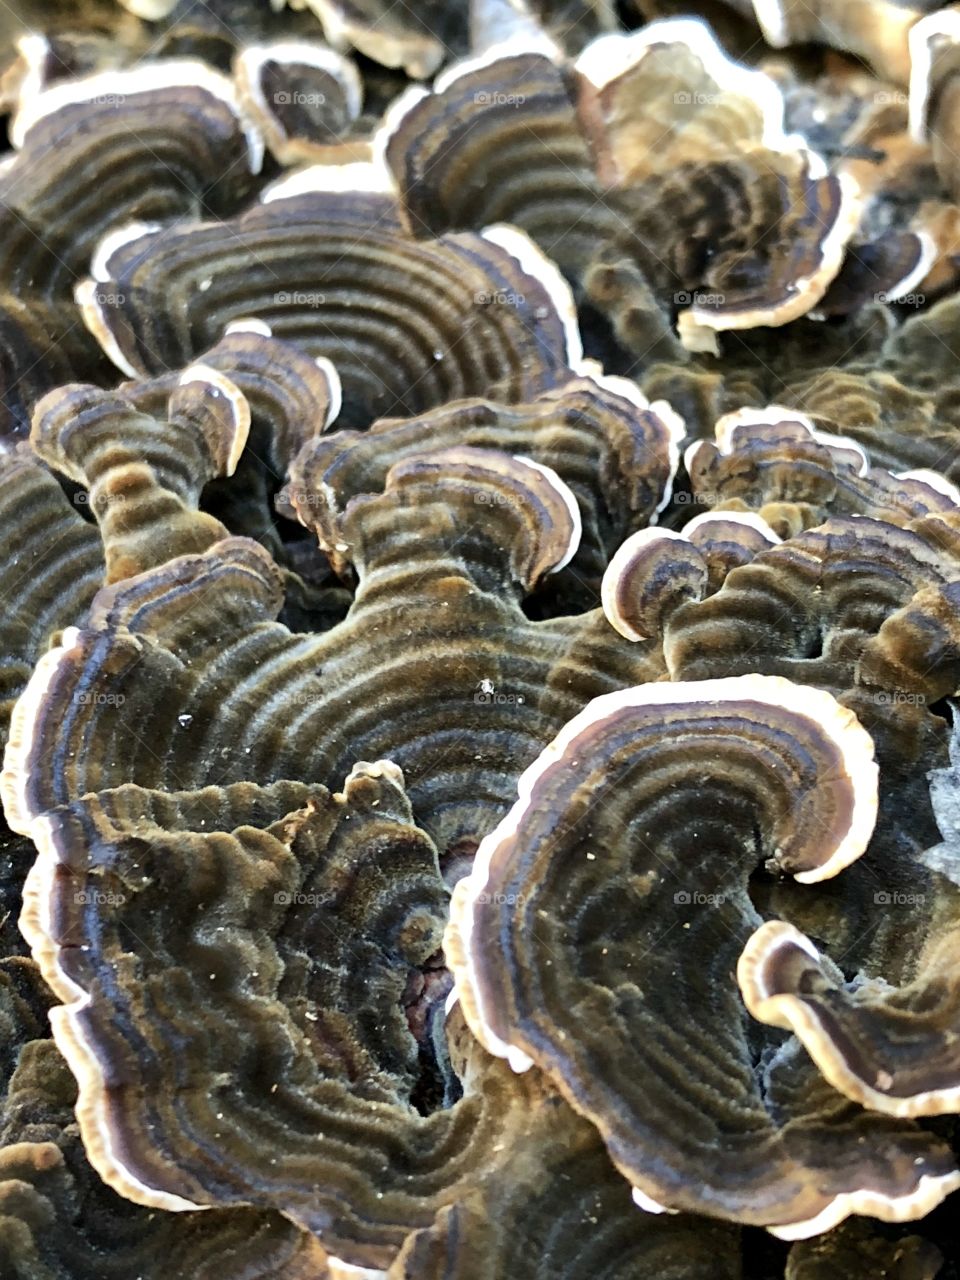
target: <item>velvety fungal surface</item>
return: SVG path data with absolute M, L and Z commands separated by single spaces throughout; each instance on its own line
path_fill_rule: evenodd
M 0 7 L 0 1201 L 0 1280 L 956 1280 L 960 1273 L 960 283 L 960 11 L 939 0 L 137 0 L 13 0 Z

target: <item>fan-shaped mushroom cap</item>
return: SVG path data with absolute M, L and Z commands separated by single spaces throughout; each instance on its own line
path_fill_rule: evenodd
M 109 582 L 128 577 L 177 556 L 204 549 L 226 536 L 222 524 L 197 510 L 202 486 L 216 475 L 233 475 L 246 442 L 250 424 L 250 409 L 240 390 L 228 379 L 210 366 L 194 365 L 182 372 L 170 394 L 165 423 L 137 411 L 119 394 L 88 386 L 68 386 L 47 395 L 36 408 L 31 436 L 35 449 L 52 467 L 86 487 L 90 505 L 102 529 Z
M 556 1096 L 549 1096 L 539 1106 L 529 1133 L 513 1144 L 497 1178 L 488 1180 L 483 1193 L 471 1195 L 440 1211 L 432 1227 L 413 1233 L 387 1274 L 389 1280 L 499 1280 L 505 1276 L 529 1276 L 531 1280 L 593 1280 L 600 1273 L 608 1280 L 629 1280 L 642 1275 L 664 1280 L 741 1280 L 738 1232 L 728 1225 L 677 1215 L 640 1214 L 631 1200 L 629 1184 L 615 1171 L 594 1128 Z
M 103 578 L 103 554 L 98 534 L 80 515 L 78 505 L 73 507 L 54 478 L 23 444 L 9 451 L 0 451 L 0 526 L 5 532 L 0 544 L 0 578 L 4 584 L 5 606 L 0 613 L 0 738 L 4 739 L 13 704 L 29 678 L 32 668 L 60 628 L 81 622 Z
M 930 585 L 918 591 L 910 601 L 886 620 L 876 636 L 865 647 L 861 660 L 862 677 L 872 684 L 912 696 L 921 706 L 956 694 L 960 685 L 960 580 L 955 579 L 943 585 Z
M 711 594 L 722 586 L 727 576 L 733 569 L 749 562 L 762 552 L 779 543 L 780 539 L 767 522 L 753 512 L 732 510 L 700 513 L 683 527 L 683 534 L 700 552 L 706 562 L 708 575 L 706 593 Z
M 865 449 L 856 440 L 819 430 L 808 415 L 782 405 L 762 409 L 745 409 L 723 416 L 716 424 L 716 442 L 700 441 L 689 447 L 684 458 L 696 498 L 714 506 L 733 505 L 755 509 L 779 533 L 789 535 L 799 529 L 820 523 L 828 514 L 867 515 L 900 525 L 916 522 L 929 515 L 954 516 L 960 496 L 956 487 L 935 472 L 920 470 L 895 473 L 871 467 Z
M 249 1204 L 277 1208 L 319 1236 L 345 1268 L 386 1266 L 411 1230 L 430 1225 L 438 1211 L 474 1188 L 480 1195 L 511 1147 L 535 1122 L 542 1090 L 534 1080 L 520 1086 L 502 1068 L 485 1066 L 471 1049 L 462 1075 L 466 1097 L 438 1109 L 418 1103 L 419 1060 L 439 1052 L 446 981 L 437 954 L 447 901 L 434 844 L 413 825 L 399 769 L 388 761 L 354 766 L 341 794 L 298 782 L 241 783 L 186 792 L 150 792 L 133 785 L 102 791 L 59 809 L 33 828 L 43 847 L 28 886 L 22 922 L 45 974 L 63 1003 L 52 1015 L 52 1027 L 79 1085 L 78 1117 L 89 1159 L 112 1187 L 138 1203 L 175 1211 L 207 1205 Z
M 532 459 L 554 470 L 574 493 L 582 516 L 585 539 L 575 562 L 578 574 L 598 584 L 609 554 L 629 530 L 654 518 L 669 499 L 683 431 L 682 424 L 666 403 L 648 404 L 635 384 L 623 379 L 598 376 L 574 380 L 526 405 L 507 406 L 487 400 L 457 401 L 412 419 L 381 421 L 365 433 L 338 432 L 309 441 L 291 467 L 291 480 L 280 505 L 316 531 L 327 553 L 342 571 L 345 561 L 337 547 L 342 541 L 342 513 L 350 496 L 382 490 L 389 467 L 415 453 L 459 445 L 498 450 Z
M 615 220 L 601 198 L 590 149 L 577 124 L 568 74 L 538 42 L 512 41 L 483 57 L 450 67 L 430 93 L 411 89 L 388 110 L 375 142 L 396 180 L 405 219 L 414 235 L 470 228 L 503 221 L 523 227 L 568 274 L 581 271 L 592 256 L 598 235 L 612 230 Z
M 810 152 L 757 150 L 679 166 L 618 193 L 619 224 L 616 235 L 598 249 L 596 267 L 634 264 L 655 286 L 656 292 L 678 310 L 678 333 L 685 349 L 718 354 L 717 332 L 783 325 L 807 313 L 816 305 L 839 270 L 846 245 L 859 220 L 859 204 L 849 179 L 824 174 L 822 161 Z M 691 253 L 695 235 L 710 245 L 707 257 Z
M 337 140 L 361 113 L 363 88 L 356 66 L 346 58 L 321 44 L 304 41 L 278 41 L 271 44 L 248 46 L 237 56 L 234 71 L 239 97 L 248 116 L 254 119 L 272 154 L 284 165 L 321 158 L 325 146 Z
M 716 350 L 716 331 L 786 323 L 812 308 L 837 272 L 860 213 L 852 178 L 827 174 L 822 159 L 806 149 L 802 138 L 784 134 L 782 93 L 772 78 L 732 62 L 703 22 L 680 19 L 653 23 L 628 35 L 603 35 L 586 47 L 572 70 L 563 66 L 559 54 L 528 33 L 447 70 L 430 93 L 415 89 L 389 110 L 376 142 L 396 178 L 406 218 L 414 231 L 478 227 L 489 217 L 506 217 L 528 231 L 613 321 L 622 342 L 645 356 L 661 306 L 680 312 L 680 337 L 691 350 Z M 637 330 L 638 295 L 649 293 L 650 323 Z M 690 250 L 708 241 L 709 251 Z
M 758 553 L 746 564 L 731 570 L 717 592 L 699 603 L 690 603 L 670 616 L 664 641 L 665 654 L 673 679 L 694 679 L 741 674 L 758 670 L 842 692 L 858 681 L 858 664 L 866 648 L 889 620 L 922 589 L 944 583 L 957 573 L 957 559 L 914 532 L 868 518 L 832 518 L 820 526 Z M 899 686 L 881 682 L 881 687 L 891 691 Z
M 754 911 L 746 897 L 745 874 L 763 855 L 805 883 L 830 877 L 861 855 L 872 829 L 877 802 L 871 740 L 853 716 L 826 693 L 755 675 L 739 679 L 635 688 L 596 700 L 571 722 L 521 779 L 516 807 L 481 845 L 472 873 L 455 890 L 445 944 L 468 1021 L 486 1047 L 521 1071 L 536 1062 L 598 1127 L 615 1162 L 648 1201 L 761 1223 L 795 1236 L 810 1234 L 860 1210 L 894 1218 L 922 1214 L 960 1181 L 946 1165 L 907 1153 L 918 1134 L 874 1130 L 866 1117 L 840 1122 L 831 1139 L 841 1144 L 827 1172 L 808 1141 L 787 1136 L 813 1120 L 778 1113 L 771 1096 L 762 1101 L 725 977 Z
M 189 1276 L 199 1280 L 242 1280 L 328 1280 L 327 1259 L 318 1241 L 275 1213 L 241 1209 L 184 1215 L 150 1213 L 120 1199 L 100 1181 L 85 1160 L 72 1111 L 77 1089 L 65 1063 L 48 1037 L 46 1012 L 50 995 L 31 960 L 5 959 L 0 962 L 0 1018 L 4 1052 L 0 1054 L 0 1260 L 6 1276 L 68 1277 L 72 1280 L 128 1280 L 132 1274 L 147 1280 Z
M 271 337 L 269 327 L 252 317 L 234 322 L 217 345 L 201 355 L 195 367 L 211 369 L 229 380 L 241 393 L 250 410 L 249 449 L 272 468 L 278 478 L 283 476 L 298 451 L 310 440 L 324 431 L 337 419 L 342 403 L 342 390 L 336 368 L 325 358 L 310 359 L 297 345 Z M 119 390 L 127 401 L 154 417 L 162 417 L 184 371 L 179 370 L 153 378 L 122 383 Z
M 110 228 L 135 220 L 143 222 L 187 214 L 234 212 L 252 192 L 253 176 L 261 167 L 263 143 L 257 130 L 243 115 L 230 80 L 198 60 L 165 60 L 128 70 L 112 71 L 56 84 L 23 100 L 10 128 L 16 156 L 0 177 L 0 197 L 8 208 L 9 236 L 22 244 L 20 270 L 26 279 L 37 249 L 16 218 L 33 228 L 56 256 L 47 288 L 65 292 L 87 265 L 97 242 Z
M 821 369 L 791 386 L 791 399 L 832 434 L 846 433 L 866 449 L 873 465 L 893 472 L 923 470 L 938 471 L 955 483 L 960 476 L 953 448 L 954 426 L 950 419 L 951 390 L 948 383 L 931 390 L 917 388 L 888 370 L 872 367 Z
M 349 618 L 322 635 L 300 636 L 273 621 L 282 604 L 280 573 L 257 543 L 230 538 L 200 557 L 181 557 L 101 595 L 90 631 L 67 633 L 62 648 L 46 658 L 18 709 L 18 746 L 9 757 L 10 813 L 27 822 L 62 799 L 130 781 L 152 788 L 205 786 L 212 752 L 221 779 L 308 777 L 336 782 L 357 756 L 394 759 L 405 769 L 417 816 L 445 850 L 465 840 L 472 849 L 509 801 L 514 777 L 571 714 L 595 694 L 662 674 L 659 644 L 626 647 L 599 612 L 535 624 L 522 613 L 522 596 L 545 571 L 563 564 L 577 545 L 572 493 L 557 477 L 501 453 L 467 449 L 412 456 L 390 470 L 383 494 L 344 495 L 343 546 L 333 548 L 356 566 L 361 580 Z M 50 732 L 61 742 L 77 734 L 93 749 L 53 757 L 40 744 Z M 177 721 L 181 713 L 198 726 L 187 735 Z M 127 743 L 120 753 L 106 747 L 118 735 Z
M 685 601 L 701 598 L 707 584 L 708 567 L 701 553 L 685 536 L 666 529 L 648 528 L 633 533 L 615 553 L 604 575 L 602 586 L 602 599 L 605 616 L 617 632 L 632 641 L 651 639 L 662 631 L 671 613 Z
M 556 269 L 521 232 L 507 228 L 416 242 L 401 232 L 391 212 L 391 198 L 376 192 L 335 189 L 273 199 L 225 226 L 221 223 L 150 233 L 122 245 L 99 259 L 115 283 L 81 286 L 80 299 L 86 321 L 116 364 L 131 376 L 184 365 L 218 340 L 230 322 L 253 315 L 266 322 L 275 337 L 296 340 L 310 355 L 330 358 L 342 378 L 345 402 L 361 425 L 388 411 L 415 412 L 463 395 L 487 394 L 496 386 L 507 400 L 528 398 L 568 378 L 582 356 L 573 302 Z
M 914 983 L 899 989 L 867 981 L 855 991 L 847 990 L 810 940 L 789 924 L 772 920 L 752 935 L 738 963 L 738 983 L 751 1015 L 768 1024 L 788 1028 L 799 1037 L 825 1077 L 841 1092 L 873 1110 L 900 1117 L 955 1112 L 960 1104 L 960 1056 L 957 1049 L 957 1028 L 960 1023 L 960 986 L 956 974 L 957 926 L 939 933 L 928 948 Z M 879 890 L 874 899 L 881 908 L 897 899 L 889 891 Z M 960 892 L 953 891 L 953 910 L 960 904 Z M 923 909 L 923 894 L 917 894 L 919 908 Z

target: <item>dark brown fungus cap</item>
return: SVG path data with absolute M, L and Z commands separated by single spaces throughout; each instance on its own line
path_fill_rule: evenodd
M 394 218 L 392 198 L 382 193 L 383 174 L 370 164 L 310 168 L 274 189 L 268 201 L 232 222 L 144 234 L 98 256 L 96 273 L 105 279 L 80 285 L 79 294 L 85 320 L 114 362 L 130 376 L 181 367 L 218 341 L 229 323 L 254 315 L 266 323 L 276 338 L 296 340 L 310 355 L 330 358 L 342 378 L 345 402 L 360 426 L 387 412 L 414 413 L 461 396 L 498 391 L 506 400 L 527 399 L 567 379 L 582 357 L 573 300 L 556 269 L 522 232 L 506 226 L 419 242 L 407 237 Z
M 293 40 L 246 47 L 237 57 L 234 70 L 239 99 L 247 115 L 255 121 L 269 149 L 281 164 L 288 165 L 321 158 L 325 147 L 337 141 L 361 113 L 363 86 L 354 63 L 321 44 Z
M 960 1020 L 960 989 L 956 978 L 957 916 L 960 888 L 943 885 L 941 895 L 950 900 L 951 925 L 932 932 L 914 981 L 900 988 L 868 979 L 851 990 L 809 939 L 791 925 L 776 920 L 766 923 L 751 937 L 738 964 L 738 980 L 747 1007 L 758 1020 L 794 1031 L 828 1081 L 839 1091 L 872 1110 L 896 1116 L 914 1116 L 956 1112 L 960 1098 L 960 1054 L 957 1047 L 957 1027 Z M 911 895 L 880 891 L 874 897 L 881 908 Z M 922 911 L 926 895 L 918 893 L 916 906 Z
M 96 245 L 108 230 L 132 221 L 147 222 L 206 211 L 217 214 L 232 213 L 253 190 L 253 177 L 262 165 L 263 141 L 255 126 L 243 115 L 234 87 L 226 77 L 197 60 L 170 60 L 59 83 L 23 99 L 10 127 L 16 156 L 0 175 L 0 197 L 6 207 L 6 251 L 18 277 L 39 292 L 35 265 L 39 246 L 22 227 L 33 228 L 47 252 L 56 256 L 47 270 L 46 290 L 68 296 L 70 286 L 87 268 Z
M 612 557 L 602 582 L 602 600 L 605 616 L 618 633 L 630 641 L 647 640 L 662 633 L 672 612 L 685 602 L 702 598 L 708 579 L 707 563 L 699 550 L 680 533 L 655 527 L 640 530 L 630 536 Z
M 955 579 L 943 585 L 924 587 L 907 603 L 887 619 L 874 639 L 865 647 L 860 664 L 863 678 L 872 684 L 900 691 L 901 695 L 910 695 L 922 706 L 956 694 L 960 688 L 960 580 Z
M 216 371 L 240 391 L 250 408 L 250 428 L 247 446 L 237 466 L 241 466 L 250 451 L 279 478 L 283 478 L 292 460 L 306 443 L 329 428 L 341 411 L 342 393 L 339 378 L 331 362 L 323 358 L 312 359 L 297 345 L 271 337 L 269 326 L 254 317 L 234 321 L 218 344 L 201 355 L 196 365 Z M 118 390 L 131 404 L 154 417 L 162 417 L 183 375 L 182 370 L 147 379 L 122 383 Z
M 930 237 L 913 231 L 890 230 L 878 236 L 876 240 L 851 244 L 847 250 L 843 265 L 815 310 L 815 318 L 850 314 L 874 300 L 894 304 L 901 299 L 917 295 L 936 259 L 937 247 Z
M 419 88 L 408 92 L 389 109 L 375 145 L 383 151 L 398 188 L 405 218 L 413 235 L 472 228 L 503 220 L 524 228 L 568 274 L 580 274 L 593 255 L 598 235 L 611 232 L 616 219 L 603 203 L 588 144 L 577 125 L 568 73 L 536 41 L 529 47 L 513 42 L 484 56 L 453 65 L 438 78 L 431 93 Z
M 97 531 L 79 515 L 82 503 L 73 506 L 54 478 L 23 444 L 0 453 L 0 526 L 5 532 L 0 544 L 0 572 L 6 604 L 0 612 L 0 738 L 4 739 L 13 703 L 26 684 L 35 663 L 63 627 L 81 622 L 104 576 L 103 553 Z
M 31 435 L 35 451 L 56 470 L 85 487 L 90 509 L 101 527 L 109 582 L 129 577 L 179 555 L 205 549 L 227 534 L 220 522 L 197 509 L 203 485 L 216 476 L 234 474 L 250 428 L 250 409 L 240 390 L 227 378 L 209 366 L 195 365 L 184 371 L 171 391 L 163 422 L 137 410 L 118 392 L 105 392 L 95 387 L 72 385 L 50 393 L 36 407 Z
M 291 480 L 280 506 L 316 532 L 332 561 L 342 573 L 349 557 L 340 549 L 342 510 L 350 495 L 382 490 L 389 467 L 421 450 L 465 445 L 520 455 L 552 469 L 574 492 L 581 514 L 584 535 L 572 563 L 577 573 L 598 586 L 609 555 L 629 531 L 656 518 L 669 499 L 685 428 L 669 406 L 661 402 L 649 405 L 631 380 L 596 376 L 574 380 L 526 405 L 508 406 L 485 400 L 458 401 L 410 420 L 384 420 L 365 433 L 337 432 L 310 440 L 290 469 Z
M 250 427 L 247 443 L 232 474 L 213 480 L 203 491 L 204 510 L 217 517 L 231 533 L 257 538 L 281 565 L 295 573 L 302 569 L 312 579 L 316 577 L 318 556 L 304 543 L 284 543 L 276 529 L 274 496 L 287 475 L 290 462 L 305 443 L 324 432 L 340 412 L 342 396 L 339 378 L 328 359 L 312 358 L 294 344 L 270 337 L 266 324 L 253 318 L 237 321 L 218 344 L 200 357 L 198 364 L 229 380 L 250 407 Z M 168 404 L 182 377 L 182 370 L 142 381 L 123 383 L 118 391 L 135 408 L 156 419 L 168 418 Z M 288 579 L 289 590 L 312 597 L 324 612 L 329 591 L 318 597 L 310 586 Z
M 734 62 L 722 51 L 709 28 L 697 20 L 678 19 L 655 23 L 628 36 L 607 36 L 592 43 L 576 63 L 580 79 L 579 112 L 598 158 L 600 176 L 620 187 L 615 204 L 619 224 L 611 241 L 596 257 L 609 273 L 624 259 L 635 262 L 677 313 L 680 339 L 689 350 L 718 352 L 716 332 L 784 324 L 811 310 L 836 274 L 860 214 L 855 185 L 846 175 L 828 175 L 822 158 L 807 149 L 802 138 L 784 133 L 782 93 L 771 78 Z M 709 242 L 708 254 L 696 252 Z
M 684 458 L 696 501 L 753 510 L 763 516 L 779 535 L 788 536 L 820 523 L 827 515 L 868 515 L 901 526 L 934 515 L 951 521 L 960 503 L 960 491 L 939 473 L 923 469 L 897 473 L 871 466 L 865 448 L 854 439 L 820 430 L 806 413 L 783 406 L 770 406 L 765 409 L 742 409 L 724 416 L 716 423 L 715 442 L 700 441 L 689 447 Z
M 0 961 L 0 1023 L 4 1048 L 0 1055 L 0 1267 L 6 1280 L 155 1280 L 334 1280 L 319 1242 L 276 1213 L 243 1209 L 181 1215 L 154 1213 L 123 1200 L 103 1184 L 86 1161 L 73 1115 L 77 1086 L 51 1040 L 46 1015 L 50 995 L 31 960 Z
M 868 675 L 857 667 L 866 648 L 891 617 L 924 589 L 938 586 L 957 574 L 957 559 L 913 532 L 870 518 L 835 518 L 755 555 L 748 564 L 732 569 L 718 591 L 702 602 L 688 604 L 669 618 L 664 639 L 665 654 L 673 679 L 698 679 L 762 671 L 841 692 Z M 877 683 L 891 691 L 899 686 L 884 680 Z
M 750 511 L 705 511 L 683 526 L 683 534 L 700 552 L 706 562 L 708 576 L 705 594 L 711 594 L 722 586 L 727 576 L 733 569 L 749 562 L 762 552 L 779 543 L 780 538 L 761 517 Z
M 659 638 L 646 645 L 626 646 L 600 612 L 533 623 L 522 612 L 523 597 L 543 574 L 564 565 L 577 548 L 576 502 L 568 486 L 542 466 L 491 451 L 466 448 L 413 456 L 391 469 L 384 493 L 343 494 L 342 553 L 356 566 L 360 582 L 349 616 L 323 635 L 298 635 L 274 621 L 282 603 L 280 573 L 262 547 L 242 539 L 225 540 L 200 557 L 182 557 L 102 594 L 88 630 L 67 632 L 62 647 L 44 659 L 18 709 L 17 746 L 10 760 L 11 822 L 26 821 L 65 799 L 132 781 L 151 788 L 183 789 L 209 783 L 212 760 L 219 780 L 310 778 L 336 787 L 357 758 L 394 759 L 404 770 L 417 817 L 443 849 L 480 839 L 509 804 L 515 778 L 564 722 L 595 695 L 662 675 Z
M 590 42 L 572 68 L 534 35 L 507 42 L 445 71 L 432 92 L 412 90 L 388 112 L 377 142 L 396 178 L 406 218 L 415 233 L 481 226 L 488 217 L 507 218 L 523 227 L 613 322 L 621 343 L 643 356 L 657 343 L 668 353 L 667 313 L 679 314 L 680 338 L 690 350 L 717 350 L 716 331 L 784 324 L 814 307 L 837 272 L 860 213 L 853 180 L 827 174 L 823 161 L 797 137 L 783 133 L 783 98 L 772 78 L 731 61 L 704 22 L 679 18 L 651 24 L 628 35 L 609 34 Z
M 823 368 L 790 385 L 790 401 L 803 409 L 828 432 L 848 435 L 865 448 L 873 464 L 893 472 L 925 469 L 938 471 L 955 483 L 960 477 L 960 461 L 956 456 L 955 441 L 956 431 L 951 412 L 952 389 L 949 381 L 929 390 L 917 388 L 891 372 L 875 367 Z M 933 348 L 939 345 L 928 329 L 928 338 Z
M 43 970 L 63 1005 L 52 1013 L 53 1033 L 79 1084 L 77 1115 L 88 1158 L 110 1187 L 134 1202 L 172 1211 L 243 1204 L 279 1210 L 320 1237 L 333 1256 L 356 1266 L 387 1266 L 411 1230 L 430 1225 L 441 1208 L 494 1174 L 501 1155 L 532 1123 L 532 1103 L 542 1091 L 534 1080 L 519 1087 L 510 1073 L 474 1050 L 463 1072 L 464 1099 L 438 1111 L 418 1099 L 419 1059 L 441 1028 L 447 976 L 433 961 L 441 941 L 447 898 L 432 841 L 413 825 L 399 770 L 389 762 L 355 765 L 340 793 L 298 782 L 210 786 L 187 792 L 152 792 L 131 785 L 89 796 L 46 816 L 44 847 L 30 880 L 22 920 Z M 416 993 L 432 982 L 436 989 L 421 1018 Z
M 472 873 L 455 888 L 445 945 L 466 1017 L 483 1044 L 521 1072 L 536 1063 L 598 1128 L 617 1166 L 629 1177 L 643 1206 L 688 1209 L 768 1226 L 789 1237 L 809 1236 L 858 1211 L 894 1220 L 922 1215 L 960 1182 L 948 1157 L 924 1133 L 839 1105 L 817 1089 L 778 1102 L 790 1079 L 760 1091 L 731 972 L 756 915 L 746 891 L 746 878 L 761 857 L 805 884 L 831 877 L 861 855 L 873 829 L 878 787 L 871 740 L 853 715 L 827 693 L 752 674 L 738 679 L 627 689 L 596 700 L 568 725 L 520 780 L 518 804 L 480 847 Z
M 78 324 L 70 290 L 89 268 L 91 255 L 103 236 L 119 223 L 234 211 L 251 192 L 262 158 L 262 140 L 253 125 L 242 116 L 233 86 L 226 77 L 197 60 L 174 60 L 56 82 L 43 90 L 28 76 L 9 130 L 15 149 L 0 170 L 0 386 L 3 404 L 0 431 L 23 433 L 34 401 L 54 386 L 71 381 L 109 378 L 91 336 Z
M 685 1216 L 640 1214 L 631 1200 L 629 1184 L 613 1168 L 596 1130 L 557 1096 L 549 1094 L 540 1101 L 530 1131 L 512 1145 L 496 1178 L 488 1179 L 483 1189 L 440 1211 L 432 1227 L 413 1233 L 387 1275 L 389 1280 L 598 1280 L 633 1280 L 640 1276 L 666 1280 L 742 1280 L 738 1231 L 731 1226 Z

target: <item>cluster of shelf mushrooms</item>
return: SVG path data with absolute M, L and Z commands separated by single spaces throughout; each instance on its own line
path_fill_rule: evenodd
M 0 158 L 0 781 L 0 1280 L 958 1280 L 960 1070 L 960 612 L 960 6 L 896 0 L 428 0 L 415 6 L 378 0 L 80 0 L 23 7 L 7 38 L 0 93 L 10 147 Z

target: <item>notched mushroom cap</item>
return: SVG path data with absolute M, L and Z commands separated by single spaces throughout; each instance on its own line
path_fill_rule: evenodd
M 832 967 L 800 931 L 782 922 L 768 922 L 750 938 L 738 965 L 738 981 L 747 1007 L 757 1020 L 794 1031 L 828 1081 L 840 1092 L 872 1110 L 895 1116 L 931 1115 L 957 1111 L 960 1100 L 960 1057 L 956 1035 L 960 1006 L 953 957 L 957 939 L 955 928 L 937 937 L 928 948 L 914 982 L 898 990 L 870 980 L 849 991 Z M 874 895 L 879 906 L 892 900 L 889 891 Z M 923 910 L 923 894 L 916 905 Z
M 568 75 L 540 40 L 513 40 L 490 50 L 483 56 L 450 66 L 430 92 L 411 89 L 388 109 L 374 143 L 395 178 L 406 220 L 413 235 L 479 227 L 492 222 L 507 222 L 524 228 L 567 273 L 576 273 L 589 261 L 598 232 L 607 222 L 589 148 L 576 122 Z
M 417 501 L 416 490 L 422 487 L 430 492 L 432 498 L 439 496 L 447 503 L 456 526 L 463 529 L 467 520 L 457 521 L 458 508 L 473 504 L 474 529 L 459 536 L 486 535 L 496 542 L 502 538 L 512 549 L 510 565 L 513 579 L 531 591 L 546 574 L 557 572 L 570 562 L 578 548 L 583 527 L 576 497 L 556 472 L 541 463 L 525 458 L 511 458 L 501 453 L 464 446 L 436 452 L 424 452 L 392 466 L 386 477 L 385 495 L 395 494 L 400 504 Z M 503 533 L 503 507 L 517 528 L 512 537 Z
M 279 41 L 272 44 L 249 46 L 240 52 L 233 67 L 239 98 L 247 115 L 254 119 L 270 150 L 281 164 L 289 165 L 321 158 L 326 146 L 338 140 L 362 112 L 363 86 L 354 63 L 324 45 L 303 41 Z
M 682 533 L 700 552 L 706 562 L 708 575 L 706 593 L 711 594 L 720 588 L 730 572 L 782 541 L 765 520 L 753 512 L 732 510 L 700 513 L 683 527 Z
M 708 567 L 701 553 L 685 536 L 666 529 L 651 528 L 635 532 L 615 553 L 604 575 L 601 595 L 605 616 L 617 632 L 632 641 L 648 639 L 660 633 L 672 611 L 687 600 L 701 598 L 708 579 Z
M 70 385 L 49 394 L 37 406 L 30 435 L 34 448 L 53 468 L 86 488 L 90 508 L 102 530 L 109 582 L 132 576 L 167 560 L 208 547 L 227 534 L 220 522 L 197 510 L 202 489 L 212 477 L 233 475 L 246 442 L 250 425 L 250 408 L 240 390 L 218 370 L 199 363 L 184 370 L 170 390 L 163 422 L 139 411 L 118 392 L 105 392 L 92 386 Z
M 82 620 L 102 581 L 104 565 L 98 532 L 80 516 L 81 503 L 71 504 L 53 475 L 21 444 L 8 451 L 0 451 L 0 525 L 5 533 L 0 545 L 0 573 L 8 602 L 0 614 L 0 738 L 4 739 L 15 699 L 25 687 L 34 665 L 59 630 Z
M 900 687 L 890 673 L 865 660 L 891 618 L 911 603 L 917 593 L 942 584 L 956 573 L 956 558 L 947 549 L 913 531 L 869 518 L 834 518 L 750 557 L 747 563 L 731 569 L 717 591 L 703 602 L 686 605 L 670 617 L 664 638 L 665 657 L 674 679 L 690 679 L 739 674 L 758 669 L 831 689 L 838 694 L 856 684 L 872 685 L 890 696 Z
M 342 542 L 341 513 L 349 499 L 362 493 L 382 491 L 389 467 L 413 454 L 458 445 L 497 450 L 538 462 L 554 470 L 575 494 L 583 525 L 583 540 L 574 564 L 577 575 L 597 587 L 610 554 L 628 532 L 653 520 L 669 500 L 684 425 L 665 402 L 649 405 L 635 384 L 626 379 L 598 375 L 573 380 L 525 405 L 507 406 L 486 399 L 458 401 L 412 419 L 379 421 L 368 432 L 338 432 L 309 441 L 291 467 L 291 482 L 281 496 L 279 508 L 315 530 L 338 572 L 344 572 L 347 560 L 337 546 Z
M 926 517 L 943 516 L 948 525 L 957 509 L 958 488 L 942 476 L 925 469 L 897 472 L 871 466 L 865 447 L 856 440 L 819 429 L 809 415 L 782 405 L 761 409 L 742 409 L 719 418 L 715 431 L 715 442 L 699 441 L 689 447 L 684 458 L 696 501 L 755 510 L 783 537 L 820 523 L 828 514 L 868 516 L 899 525 L 915 526 Z
M 311 187 L 320 169 L 323 187 L 330 170 L 315 166 L 309 183 L 251 210 L 232 222 L 148 232 L 98 256 L 98 269 L 113 280 L 80 285 L 78 295 L 85 322 L 117 365 L 130 377 L 182 367 L 218 341 L 231 323 L 254 316 L 266 323 L 275 337 L 299 343 L 309 355 L 331 360 L 342 380 L 345 401 L 357 426 L 389 412 L 414 413 L 461 396 L 496 393 L 505 400 L 527 399 L 567 380 L 583 360 L 573 299 L 553 263 L 518 229 L 503 227 L 415 242 L 400 229 L 391 199 L 380 191 Z
M 878 776 L 869 735 L 828 693 L 753 674 L 742 679 L 643 686 L 597 699 L 573 720 L 521 778 L 516 806 L 478 850 L 473 872 L 455 888 L 445 945 L 466 1017 L 484 1045 L 521 1072 L 536 1063 L 599 1129 L 615 1163 L 641 1193 L 641 1201 L 759 1223 L 795 1238 L 824 1229 L 850 1213 L 866 1212 L 892 1219 L 921 1215 L 960 1182 L 944 1150 L 918 1154 L 928 1136 L 854 1110 L 811 1084 L 787 1086 L 796 1069 L 785 1060 L 777 1070 L 778 1085 L 760 1093 L 730 975 L 754 915 L 745 879 L 759 858 L 807 883 L 833 876 L 862 854 L 874 826 Z M 827 1160 L 813 1133 L 829 1135 Z

